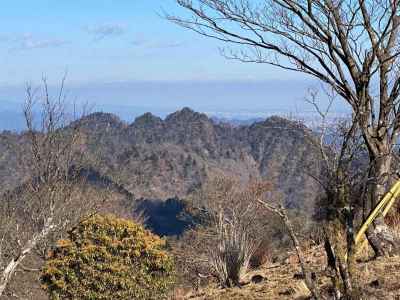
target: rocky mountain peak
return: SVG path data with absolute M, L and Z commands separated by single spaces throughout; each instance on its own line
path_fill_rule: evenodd
M 298 121 L 294 120 L 290 120 L 279 116 L 272 116 L 268 118 L 265 121 L 256 123 L 257 124 L 261 124 L 262 126 L 269 127 L 284 128 L 288 128 L 302 130 L 308 130 L 306 126 L 302 123 Z
M 88 120 L 90 120 L 98 122 L 122 122 L 120 118 L 117 116 L 111 113 L 99 112 L 94 112 L 81 119 L 81 121 Z
M 178 122 L 181 123 L 183 122 L 188 123 L 199 121 L 209 122 L 213 122 L 203 113 L 198 113 L 187 107 L 184 108 L 167 116 L 165 120 L 168 123 Z
M 97 112 L 95 112 L 84 117 L 77 121 L 82 128 L 91 128 L 89 129 L 106 127 L 109 128 L 122 128 L 126 126 L 125 122 L 124 122 L 117 116 L 111 113 Z
M 146 113 L 136 118 L 134 122 L 131 126 L 138 126 L 155 125 L 159 125 L 163 123 L 162 119 L 160 117 L 156 116 L 149 112 Z

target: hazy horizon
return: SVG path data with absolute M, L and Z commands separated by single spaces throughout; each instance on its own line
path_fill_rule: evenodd
M 129 122 L 142 113 L 150 112 L 162 117 L 185 106 L 206 114 L 240 118 L 264 117 L 272 114 L 287 115 L 305 115 L 314 109 L 304 101 L 308 88 L 317 84 L 308 77 L 296 72 L 290 72 L 264 64 L 247 64 L 225 59 L 219 54 L 219 47 L 224 46 L 217 41 L 200 37 L 173 24 L 162 17 L 163 11 L 173 14 L 186 14 L 173 0 L 135 1 L 88 0 L 83 2 L 40 0 L 32 2 L 17 0 L 6 3 L 0 14 L 3 26 L 0 35 L 0 60 L 3 70 L 0 74 L 0 113 L 9 119 L 5 127 L 13 128 L 18 119 L 10 116 L 20 111 L 26 82 L 39 83 L 44 75 L 51 86 L 56 86 L 67 71 L 67 82 L 68 100 L 91 103 L 94 111 L 113 112 Z M 332 108 L 336 114 L 347 110 L 346 106 L 339 101 Z M 321 94 L 321 104 L 327 101 Z
M 170 113 L 185 107 L 189 107 L 196 111 L 205 113 L 210 116 L 232 119 L 245 119 L 264 118 L 271 115 L 286 116 L 290 115 L 303 117 L 315 113 L 314 108 L 304 100 L 308 88 L 313 85 L 311 81 L 287 80 L 241 81 L 141 81 L 98 83 L 75 85 L 66 84 L 66 91 L 67 101 L 73 101 L 79 104 L 88 103 L 91 111 L 100 111 L 114 113 L 127 122 L 131 122 L 138 116 L 146 112 L 150 112 L 158 116 L 163 117 Z M 4 117 L 12 113 L 17 114 L 21 111 L 25 90 L 23 86 L 6 87 L 2 86 L 0 90 L 0 112 Z M 341 114 L 347 111 L 342 102 L 338 99 L 332 108 L 332 114 Z M 8 127 L 3 121 L 0 125 L 0 129 L 13 129 L 17 120 Z M 321 94 L 320 102 L 323 107 L 326 103 L 326 98 Z M 54 95 L 58 86 L 51 86 L 50 90 Z

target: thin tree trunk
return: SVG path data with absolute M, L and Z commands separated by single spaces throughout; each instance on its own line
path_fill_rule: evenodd
M 312 275 L 307 266 L 304 260 L 304 255 L 300 246 L 300 244 L 294 231 L 292 224 L 287 216 L 285 211 L 282 208 L 280 211 L 280 215 L 289 233 L 289 235 L 294 245 L 300 264 L 302 271 L 304 275 L 306 285 L 310 291 L 312 296 L 315 300 L 323 299 L 319 292 L 314 279 L 313 280 Z
M 345 225 L 337 218 L 327 223 L 325 230 L 325 242 L 324 247 L 327 255 L 328 263 L 328 267 L 331 269 L 332 273 L 331 277 L 335 295 L 335 299 L 359 299 L 353 296 L 354 289 L 352 271 L 353 273 L 354 255 L 353 247 L 354 245 L 354 238 L 352 232 L 351 234 L 352 222 L 351 215 L 344 216 L 347 220 Z M 347 236 L 344 235 L 345 231 Z
M 297 256 L 299 260 L 301 269 L 305 279 L 305 283 L 310 292 L 313 299 L 318 300 L 325 299 L 319 292 L 316 282 L 313 278 L 312 274 L 308 268 L 306 263 L 304 259 L 304 255 L 300 245 L 299 241 L 293 228 L 293 226 L 287 215 L 285 208 L 282 206 L 276 207 L 272 206 L 265 202 L 260 199 L 256 200 L 261 204 L 268 210 L 272 212 L 277 214 L 281 219 L 286 228 L 293 243 Z
M 16 257 L 12 259 L 3 271 L 0 280 L 0 296 L 3 294 L 7 286 L 7 285 L 19 264 L 24 260 L 28 253 L 30 253 L 36 243 L 32 241 L 30 241 L 30 245 L 23 249 L 21 253 Z
M 46 221 L 42 230 L 39 234 L 34 234 L 31 240 L 29 240 L 21 250 L 19 254 L 11 260 L 2 272 L 0 278 L 0 296 L 2 296 L 8 284 L 11 279 L 17 268 L 30 252 L 35 248 L 39 241 L 45 237 L 53 230 L 54 226 L 52 223 L 52 218 L 48 218 Z

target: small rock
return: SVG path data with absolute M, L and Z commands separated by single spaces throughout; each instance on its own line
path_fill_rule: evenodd
M 256 284 L 260 283 L 266 279 L 261 275 L 258 274 L 253 276 L 252 275 L 251 282 Z
M 378 279 L 376 280 L 372 280 L 374 281 L 370 282 L 369 286 L 374 288 L 378 288 L 380 285 L 380 283 Z

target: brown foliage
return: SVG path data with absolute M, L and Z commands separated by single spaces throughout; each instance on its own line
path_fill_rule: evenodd
M 190 245 L 191 251 L 187 251 L 187 247 L 183 247 L 185 265 L 189 266 L 188 271 L 198 277 L 204 277 L 214 276 L 222 286 L 238 285 L 249 267 L 251 259 L 262 242 L 268 220 L 254 199 L 265 193 L 271 189 L 271 185 L 266 183 L 253 183 L 247 184 L 236 179 L 224 176 L 220 176 L 209 180 L 197 191 L 191 197 L 192 210 L 197 211 L 199 218 L 203 221 L 203 226 L 198 226 L 193 232 L 186 234 L 185 238 L 191 240 Z

